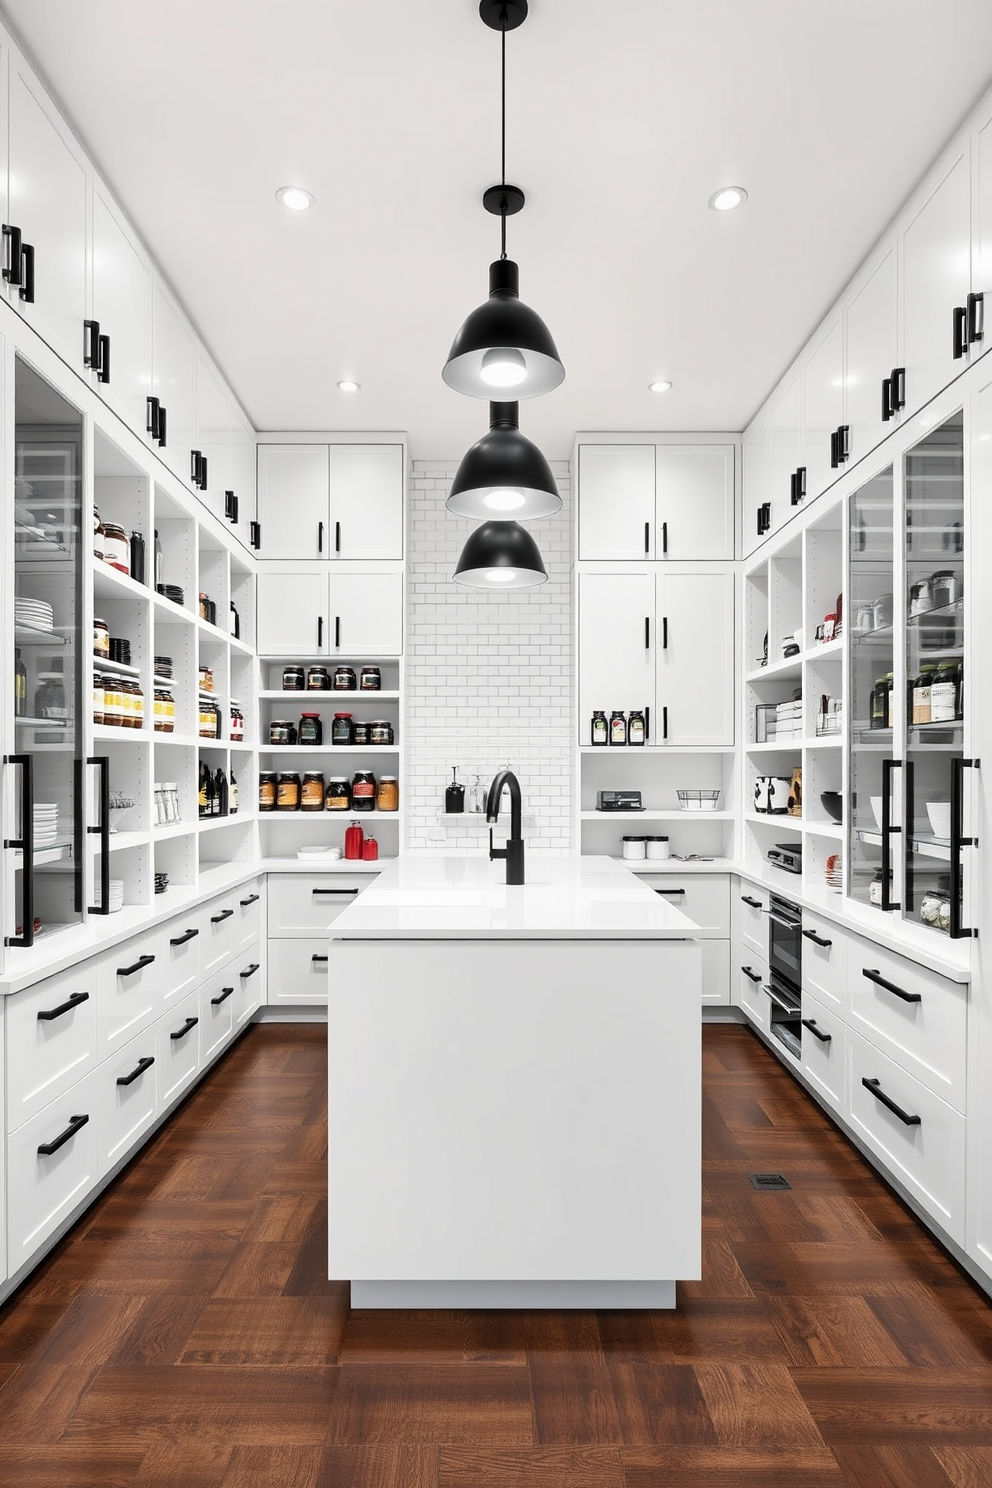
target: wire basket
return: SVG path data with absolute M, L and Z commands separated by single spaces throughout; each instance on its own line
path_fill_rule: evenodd
M 721 794 L 721 790 L 714 790 L 678 789 L 677 794 L 680 810 L 688 812 L 715 812 L 718 808 Z

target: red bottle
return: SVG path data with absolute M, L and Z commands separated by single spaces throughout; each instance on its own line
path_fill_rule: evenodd
M 352 824 L 346 829 L 344 839 L 344 859 L 357 860 L 362 859 L 364 835 L 362 828 L 356 824 Z
M 364 840 L 361 856 L 364 861 L 376 861 L 378 858 L 378 845 L 377 841 L 374 837 L 370 836 Z

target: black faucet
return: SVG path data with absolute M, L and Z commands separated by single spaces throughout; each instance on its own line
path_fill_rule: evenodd
M 498 822 L 500 802 L 504 787 L 509 788 L 511 805 L 511 820 L 510 835 L 503 850 L 493 847 L 493 833 L 490 825 L 490 859 L 506 859 L 506 884 L 511 885 L 522 885 L 524 881 L 524 844 L 521 834 L 521 790 L 517 777 L 507 768 L 497 774 L 489 787 L 486 806 L 486 819 L 490 824 Z

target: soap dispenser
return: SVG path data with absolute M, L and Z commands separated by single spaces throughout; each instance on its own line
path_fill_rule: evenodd
M 452 767 L 452 781 L 447 787 L 445 793 L 445 814 L 464 814 L 464 806 L 465 786 L 456 780 L 457 767 Z

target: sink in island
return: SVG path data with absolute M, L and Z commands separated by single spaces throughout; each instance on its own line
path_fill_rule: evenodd
M 700 1089 L 701 969 L 696 924 L 608 857 L 530 857 L 525 885 L 505 885 L 502 866 L 475 855 L 401 855 L 333 923 L 328 932 L 329 1276 L 351 1280 L 352 1307 L 437 1308 L 626 1308 L 675 1306 L 675 1281 L 700 1276 Z

